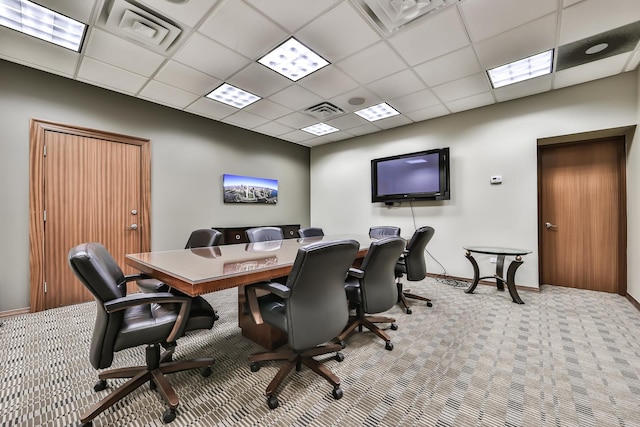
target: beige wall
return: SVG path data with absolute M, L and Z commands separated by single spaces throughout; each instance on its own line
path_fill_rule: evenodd
M 471 266 L 464 256 L 463 245 L 505 246 L 532 249 L 533 253 L 526 256 L 517 276 L 518 285 L 538 287 L 537 139 L 632 125 L 638 123 L 638 76 L 634 72 L 585 84 L 435 119 L 341 142 L 311 148 L 311 223 L 325 228 L 329 233 L 355 231 L 365 233 L 372 225 L 394 225 L 402 227 L 402 235 L 409 238 L 417 226 L 430 225 L 437 231 L 427 249 L 443 267 L 427 256 L 429 272 L 469 278 L 473 275 Z M 400 207 L 387 208 L 382 203 L 370 203 L 370 159 L 445 146 L 450 147 L 451 167 L 451 201 L 403 203 Z M 502 185 L 489 185 L 491 175 L 503 175 Z M 640 155 L 635 152 L 628 169 L 638 169 Z M 483 259 L 487 275 L 495 268 Z M 636 291 L 640 288 L 634 282 L 628 287 Z M 629 221 L 636 220 L 640 216 L 629 214 Z M 634 183 L 629 183 L 629 192 L 635 191 Z
M 196 228 L 216 226 L 251 225 L 270 223 L 298 223 L 309 225 L 309 149 L 304 147 L 140 100 L 0 60 L 0 120 L 2 131 L 0 135 L 0 312 L 29 307 L 29 173 L 28 169 L 29 119 L 34 118 L 151 139 L 152 148 L 152 249 L 157 250 L 183 247 L 190 231 Z M 274 206 L 223 204 L 222 173 L 228 173 L 278 179 L 280 192 L 279 203 Z
M 636 129 L 632 142 L 628 148 L 627 174 L 628 236 L 628 251 L 627 256 L 628 276 L 627 291 L 636 301 L 640 301 L 640 261 L 640 221 L 640 130 Z M 637 102 L 636 117 L 636 123 L 640 123 L 640 68 L 633 73 L 636 79 L 637 85 L 635 93 Z

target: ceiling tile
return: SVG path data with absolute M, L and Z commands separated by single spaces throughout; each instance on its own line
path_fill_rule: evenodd
M 555 48 L 556 42 L 556 28 L 557 14 L 551 14 L 527 24 L 506 32 L 494 37 L 484 40 L 476 44 L 476 49 L 481 62 L 488 69 L 496 67 L 517 60 Z
M 394 116 L 379 120 L 375 122 L 376 126 L 377 126 L 383 129 L 389 129 L 401 126 L 412 123 L 412 121 L 407 117 L 403 115 Z
M 369 84 L 368 87 L 371 90 L 382 99 L 391 99 L 399 97 L 425 89 L 425 85 L 416 75 L 413 71 L 409 69 L 404 70 L 376 81 Z
M 314 139 L 312 138 L 317 138 L 315 136 L 303 131 L 299 130 L 295 130 L 295 131 L 281 135 L 282 137 L 291 142 L 298 142 L 298 143 Z
M 279 104 L 273 102 L 267 99 L 262 99 L 247 106 L 244 110 L 268 119 L 273 120 L 291 113 L 294 112 L 289 108 L 285 107 Z
M 306 77 L 297 82 L 302 86 L 318 95 L 323 99 L 327 99 L 356 88 L 360 85 L 346 73 L 334 66 L 330 66 L 319 70 Z
M 237 109 L 219 102 L 206 98 L 200 98 L 184 110 L 186 111 L 203 116 L 215 119 L 220 120 L 236 112 Z
M 259 116 L 248 112 L 243 109 L 223 119 L 224 122 L 235 125 L 240 126 L 247 129 L 251 129 L 257 126 L 263 125 L 268 122 L 268 119 Z
M 382 129 L 378 127 L 371 123 L 365 123 L 364 125 L 349 129 L 349 132 L 357 136 L 360 136 L 373 133 L 381 130 Z
M 178 2 L 174 1 L 141 0 L 136 0 L 160 12 L 166 16 L 179 21 L 187 25 L 192 28 L 205 16 L 218 4 L 218 0 L 209 0 L 187 1 Z
M 240 69 L 252 62 L 247 58 L 221 45 L 198 33 L 192 35 L 184 45 L 172 58 L 190 67 L 221 80 L 225 80 L 239 69 Z
M 477 73 L 482 70 L 472 47 L 469 46 L 442 56 L 414 67 L 415 72 L 419 75 L 428 86 L 431 87 Z
M 545 75 L 517 83 L 512 84 L 495 89 L 495 95 L 498 102 L 501 102 L 545 92 L 551 90 L 552 86 L 552 75 Z
M 289 107 L 294 110 L 306 109 L 323 101 L 323 99 L 309 91 L 297 85 L 292 85 L 275 94 L 270 96 L 270 100 Z
M 126 40 L 120 38 L 95 27 L 90 35 L 88 44 L 84 51 L 86 56 L 138 74 L 149 77 L 157 70 L 164 61 L 165 57 Z
M 379 42 L 337 63 L 335 65 L 359 82 L 365 84 L 370 82 L 392 74 L 404 69 L 406 65 L 390 47 L 384 42 Z M 375 66 L 363 66 L 363 64 L 375 64 Z
M 329 102 L 341 108 L 346 112 L 353 112 L 382 102 L 383 100 L 372 92 L 362 87 L 361 87 L 329 99 Z M 353 98 L 363 98 L 364 100 L 363 104 L 359 105 L 353 105 L 349 104 L 349 100 Z
M 35 68 L 67 77 L 71 77 L 75 74 L 76 68 L 80 55 L 76 52 L 70 50 L 53 44 L 18 32 L 4 27 L 0 27 L 0 57 L 15 62 Z
M 432 90 L 442 101 L 446 102 L 482 93 L 490 90 L 490 86 L 488 83 L 488 77 L 483 73 L 479 73 L 466 77 L 434 87 Z
M 358 115 L 354 114 L 346 114 L 339 117 L 326 121 L 325 123 L 342 130 L 345 130 L 361 126 L 369 122 Z
M 553 88 L 557 89 L 590 81 L 606 77 L 620 73 L 624 68 L 626 63 L 631 56 L 631 52 L 627 52 L 619 55 L 614 56 L 595 62 L 593 62 L 556 72 L 554 78 Z
M 560 31 L 559 45 L 561 45 L 572 42 L 615 28 L 640 20 L 640 6 L 637 0 L 610 0 L 606 1 L 594 0 L 585 0 L 585 1 L 574 5 L 563 10 Z
M 316 19 L 296 33 L 298 40 L 319 54 L 328 61 L 334 63 L 378 41 L 379 37 L 374 31 L 358 14 L 348 2 L 343 2 L 325 14 Z
M 312 117 L 298 112 L 295 112 L 288 115 L 279 118 L 274 121 L 284 125 L 288 126 L 292 128 L 299 129 L 319 122 L 318 119 Z
M 312 0 L 305 1 L 303 5 L 297 5 L 293 8 L 290 0 L 246 0 L 247 2 L 285 28 L 292 34 L 316 17 L 337 3 L 343 0 Z
M 557 10 L 557 0 L 516 1 L 510 0 L 470 0 L 459 3 L 459 5 L 468 28 L 470 36 L 473 41 L 479 41 L 498 34 L 554 12 Z
M 254 129 L 255 131 L 263 133 L 274 136 L 278 136 L 293 131 L 294 129 L 288 126 L 272 121 L 256 127 Z
M 470 44 L 469 40 L 456 7 L 448 7 L 442 11 L 428 16 L 421 21 L 419 25 L 411 27 L 391 37 L 389 41 L 404 59 L 412 66 L 459 49 Z
M 171 106 L 175 108 L 183 109 L 201 96 L 155 81 L 151 81 L 140 91 L 139 96 L 142 98 L 165 105 Z
M 37 0 L 35 3 L 60 13 L 66 16 L 87 24 L 90 20 L 95 1 L 71 1 L 49 0 Z
M 415 122 L 423 121 L 437 117 L 443 116 L 449 114 L 450 112 L 443 104 L 439 104 L 433 106 L 410 112 L 405 114 L 408 117 Z
M 205 95 L 222 83 L 222 81 L 175 61 L 170 60 L 159 70 L 154 79 L 165 84 L 185 90 L 195 94 Z
M 134 94 L 138 92 L 146 82 L 146 78 L 137 74 L 94 60 L 91 58 L 85 57 L 80 67 L 78 74 L 78 80 L 90 83 L 102 87 L 129 94 Z
M 256 62 L 253 62 L 247 67 L 232 76 L 227 82 L 262 97 L 267 97 L 291 85 L 292 81 L 283 76 Z
M 441 103 L 431 90 L 426 89 L 419 92 L 412 93 L 398 98 L 393 99 L 388 103 L 402 113 L 405 113 L 432 106 Z
M 228 1 L 222 3 L 200 27 L 198 31 L 212 39 L 240 53 L 249 58 L 257 59 L 284 41 L 288 33 L 251 7 L 240 1 Z
M 466 98 L 460 99 L 446 103 L 446 107 L 453 112 L 459 112 L 469 110 L 480 107 L 493 104 L 495 102 L 491 93 L 486 91 L 485 93 L 474 95 Z

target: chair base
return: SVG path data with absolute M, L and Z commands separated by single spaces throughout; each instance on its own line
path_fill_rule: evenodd
M 389 317 L 377 316 L 357 316 L 351 318 L 347 326 L 336 338 L 340 343 L 357 328 L 361 333 L 363 326 L 385 341 L 385 348 L 392 351 L 393 347 L 390 336 L 375 323 L 390 323 L 393 330 L 397 329 L 397 325 L 395 323 L 395 319 Z
M 147 347 L 146 352 L 147 365 L 123 368 L 117 368 L 99 373 L 99 381 L 94 388 L 98 392 L 106 387 L 106 380 L 117 378 L 132 378 L 123 385 L 112 392 L 81 415 L 80 420 L 83 425 L 90 425 L 92 420 L 107 409 L 148 381 L 151 389 L 157 389 L 169 407 L 162 418 L 165 423 L 171 422 L 175 417 L 179 401 L 177 394 L 164 375 L 191 369 L 203 368 L 202 375 L 206 377 L 211 373 L 210 367 L 215 361 L 211 358 L 206 358 L 181 361 L 172 361 L 173 347 L 160 356 L 160 347 L 156 344 Z
M 403 287 L 402 283 L 398 282 L 397 284 L 398 290 L 398 303 L 402 305 L 408 315 L 413 313 L 407 300 L 408 298 L 413 299 L 424 301 L 427 303 L 427 307 L 432 307 L 431 299 L 415 294 L 409 292 L 409 289 L 403 291 Z
M 303 364 L 332 384 L 334 388 L 332 394 L 335 399 L 340 399 L 343 394 L 340 388 L 340 379 L 323 364 L 312 357 L 336 352 L 334 359 L 341 362 L 345 357 L 338 351 L 342 349 L 341 344 L 331 343 L 300 352 L 296 352 L 291 350 L 276 352 L 261 352 L 249 356 L 248 360 L 252 362 L 251 367 L 252 372 L 257 372 L 260 368 L 259 362 L 281 360 L 287 360 L 286 364 L 280 368 L 278 372 L 266 388 L 267 403 L 272 410 L 280 405 L 276 396 L 277 390 L 284 380 L 294 367 L 298 372 Z

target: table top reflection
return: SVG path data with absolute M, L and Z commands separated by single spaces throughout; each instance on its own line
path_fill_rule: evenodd
M 205 293 L 258 282 L 284 276 L 289 273 L 300 247 L 317 242 L 352 239 L 360 243 L 359 259 L 365 255 L 372 240 L 368 235 L 334 235 L 328 236 L 263 242 L 226 245 L 211 247 L 149 252 L 126 255 L 125 262 L 140 271 L 160 280 L 181 291 L 193 296 Z

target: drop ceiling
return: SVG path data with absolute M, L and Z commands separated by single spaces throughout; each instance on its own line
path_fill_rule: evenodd
M 433 3 L 433 9 L 391 31 L 372 12 L 372 2 L 387 7 L 391 0 L 90 0 L 77 1 L 39 0 L 35 2 L 89 25 L 82 50 L 78 53 L 0 26 L 0 58 L 13 62 L 305 146 L 325 144 L 569 86 L 634 70 L 639 62 L 640 0 L 417 0 L 417 5 Z M 292 36 L 330 62 L 328 66 L 294 83 L 257 62 L 259 58 Z M 485 70 L 554 48 L 554 73 L 493 90 Z M 204 96 L 225 82 L 260 96 L 261 100 L 239 110 Z M 370 123 L 353 112 L 385 101 L 401 114 Z M 322 122 L 341 130 L 318 137 L 299 129 Z M 586 49 L 611 41 L 611 48 L 585 55 Z M 412 6 L 413 0 L 395 0 L 395 5 Z

